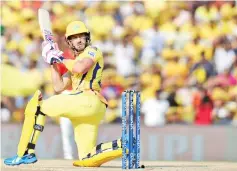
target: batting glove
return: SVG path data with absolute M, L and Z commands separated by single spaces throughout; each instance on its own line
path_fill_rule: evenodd
M 57 43 L 53 43 L 53 44 L 49 42 L 45 41 L 42 44 L 42 56 L 45 62 L 51 65 L 55 63 L 62 63 L 63 58 L 62 54 L 64 53 L 58 49 L 58 47 Z

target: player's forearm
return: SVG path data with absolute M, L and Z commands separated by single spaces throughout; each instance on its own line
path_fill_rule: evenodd
M 63 62 L 68 70 L 73 73 L 75 73 L 82 74 L 84 70 L 84 68 L 83 70 L 84 66 L 78 66 L 78 63 L 80 63 L 80 61 L 73 60 L 69 59 L 65 60 Z
M 60 74 L 56 65 L 51 65 L 51 74 L 53 85 L 53 87 L 56 92 L 62 92 L 65 88 L 62 76 Z
M 86 73 L 94 64 L 93 60 L 86 58 L 85 59 L 79 60 L 70 60 L 72 59 L 64 60 L 63 62 L 69 71 L 74 72 L 72 73 L 82 74 Z

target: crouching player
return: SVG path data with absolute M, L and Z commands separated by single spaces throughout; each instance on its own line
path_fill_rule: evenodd
M 42 55 L 45 61 L 51 65 L 51 74 L 54 88 L 56 92 L 61 92 L 71 85 L 73 89 L 70 94 L 61 94 L 55 95 L 45 100 L 42 99 L 41 91 L 36 91 L 32 98 L 28 103 L 25 110 L 25 117 L 20 140 L 18 147 L 17 155 L 10 158 L 5 159 L 4 163 L 8 165 L 13 165 L 28 164 L 36 162 L 37 160 L 35 153 L 35 146 L 40 133 L 44 130 L 45 118 L 46 115 L 52 117 L 66 117 L 70 119 L 74 128 L 75 139 L 77 146 L 79 155 L 79 159 L 73 163 L 74 166 L 97 167 L 104 163 L 122 155 L 121 144 L 120 139 L 108 143 L 100 144 L 95 147 L 98 133 L 98 127 L 105 113 L 107 103 L 103 96 L 100 94 L 101 84 L 101 77 L 103 69 L 103 56 L 100 50 L 90 45 L 90 33 L 83 22 L 79 21 L 74 21 L 69 24 L 66 29 L 65 40 L 75 56 L 75 60 L 67 59 L 63 59 L 62 53 L 58 48 L 56 44 L 51 44 L 47 42 L 43 42 L 42 47 Z M 63 63 L 69 71 L 61 77 L 56 63 Z

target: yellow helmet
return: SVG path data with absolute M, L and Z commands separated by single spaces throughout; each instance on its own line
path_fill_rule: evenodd
M 66 32 L 65 37 L 67 38 L 72 35 L 83 33 L 87 33 L 90 34 L 89 31 L 83 22 L 79 21 L 72 21 L 74 22 L 70 22 L 67 27 L 66 30 Z

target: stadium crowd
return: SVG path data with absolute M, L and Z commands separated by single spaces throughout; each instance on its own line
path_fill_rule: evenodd
M 41 7 L 50 10 L 54 35 L 56 40 L 66 56 L 71 55 L 64 40 L 65 27 L 72 20 L 81 20 L 85 22 L 91 32 L 93 45 L 101 49 L 104 55 L 105 65 L 102 83 L 102 94 L 107 98 L 109 103 L 104 121 L 106 123 L 112 123 L 121 122 L 121 94 L 123 90 L 132 89 L 141 90 L 142 110 L 144 124 L 148 126 L 161 126 L 167 124 L 192 124 L 205 125 L 214 124 L 237 125 L 237 7 L 234 1 L 230 2 L 213 1 L 209 2 L 175 2 L 151 0 L 147 1 L 123 1 L 119 2 L 113 1 L 98 2 L 94 1 L 63 1 L 16 1 L 2 1 L 1 50 L 2 61 L 1 68 L 1 122 L 22 122 L 24 115 L 24 107 L 35 90 L 40 88 L 43 92 L 43 97 L 46 98 L 54 94 L 51 82 L 50 69 L 41 58 L 41 44 L 42 40 L 37 18 L 37 9 Z

